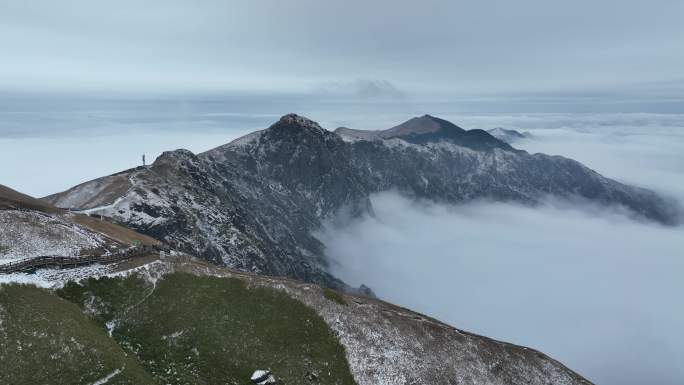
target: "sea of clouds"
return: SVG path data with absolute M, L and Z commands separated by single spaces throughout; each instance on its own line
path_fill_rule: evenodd
M 430 315 L 467 330 L 540 349 L 599 384 L 684 384 L 684 306 L 680 305 L 684 287 L 684 228 L 637 222 L 614 210 L 550 201 L 537 208 L 482 201 L 456 206 L 410 201 L 391 191 L 372 197 L 376 214 L 342 226 L 328 226 L 319 232 L 333 263 L 333 272 L 351 284 L 369 284 L 380 297 Z M 138 165 L 144 152 L 150 162 L 163 151 L 186 147 L 196 153 L 218 146 L 256 129 L 266 128 L 286 112 L 297 112 L 320 122 L 326 128 L 384 129 L 426 112 L 450 120 L 466 129 L 503 127 L 532 132 L 533 138 L 514 144 L 527 151 L 563 155 L 580 161 L 604 175 L 627 183 L 648 187 L 684 202 L 684 114 L 450 114 L 448 105 L 371 105 L 366 103 L 347 106 L 299 100 L 284 102 L 251 101 L 241 97 L 216 101 L 176 99 L 148 100 L 65 100 L 7 99 L 0 109 L 0 183 L 38 197 L 60 191 L 87 180 Z
M 333 273 L 352 284 L 368 284 L 380 297 L 430 315 L 467 330 L 542 350 L 597 384 L 684 384 L 684 307 L 680 304 L 684 289 L 684 229 L 632 220 L 624 213 L 605 207 L 573 205 L 551 200 L 538 208 L 483 201 L 451 206 L 407 199 L 393 191 L 373 196 L 375 215 L 342 225 L 329 225 L 319 233 L 333 263 Z M 573 157 L 603 174 L 624 182 L 644 186 L 684 201 L 684 116 L 643 114 L 537 114 L 446 116 L 466 128 L 490 128 L 498 126 L 532 132 L 533 138 L 515 144 L 521 149 Z

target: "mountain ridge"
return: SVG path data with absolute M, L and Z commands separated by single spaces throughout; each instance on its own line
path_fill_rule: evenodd
M 398 138 L 412 143 L 421 144 L 443 140 L 449 140 L 455 144 L 476 150 L 491 150 L 495 148 L 511 151 L 516 151 L 509 144 L 483 130 L 478 129 L 466 130 L 446 120 L 426 114 L 419 117 L 412 118 L 403 123 L 388 129 L 375 131 L 363 130 L 356 130 L 344 127 L 337 128 L 334 132 L 339 135 L 350 140 L 382 140 Z
M 85 209 L 101 191 L 113 191 L 119 182 L 127 185 L 126 191 L 110 198 L 97 210 L 143 232 L 195 255 L 203 255 L 212 262 L 262 274 L 281 275 L 346 290 L 352 289 L 328 273 L 324 245 L 311 233 L 343 211 L 352 216 L 372 214 L 372 205 L 369 198 L 372 194 L 392 189 L 409 196 L 453 205 L 480 198 L 536 205 L 550 195 L 563 199 L 578 197 L 601 204 L 626 206 L 637 216 L 668 224 L 679 220 L 668 202 L 649 190 L 625 185 L 602 176 L 578 162 L 563 157 L 528 153 L 514 148 L 481 130 L 449 129 L 459 135 L 441 135 L 441 127 L 422 130 L 398 130 L 404 137 L 362 139 L 351 138 L 323 129 L 317 123 L 294 114 L 288 114 L 266 129 L 257 131 L 197 155 L 185 150 L 165 152 L 150 166 L 98 179 L 46 198 L 57 206 L 80 201 Z M 463 133 L 476 131 L 469 146 L 463 144 Z M 414 122 L 435 122 L 434 118 L 425 116 Z

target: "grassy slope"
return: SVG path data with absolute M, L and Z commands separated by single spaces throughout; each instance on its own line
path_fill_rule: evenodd
M 337 292 L 329 288 L 324 288 L 323 290 L 323 294 L 325 298 L 329 300 L 337 303 L 341 305 L 347 305 L 347 303 L 342 296 Z
M 18 192 L 4 185 L 0 185 L 0 210 L 11 209 L 28 209 L 51 213 L 59 213 L 64 211 L 55 207 L 48 203 Z
M 274 289 L 248 288 L 238 279 L 195 276 L 179 272 L 167 276 L 153 288 L 138 278 L 89 280 L 79 284 L 69 284 L 58 294 L 93 312 L 101 324 L 114 320 L 118 323 L 112 335 L 125 349 L 138 357 L 147 371 L 164 383 L 175 384 L 245 384 L 254 369 L 271 369 L 279 380 L 289 384 L 309 382 L 303 378 L 309 372 L 317 373 L 320 384 L 354 384 L 343 349 L 332 331 L 312 309 Z
M 150 245 L 159 244 L 159 241 L 146 235 L 141 234 L 124 226 L 110 222 L 101 220 L 81 214 L 69 214 L 64 210 L 56 207 L 48 202 L 34 198 L 16 191 L 4 185 L 0 185 L 0 210 L 12 210 L 16 209 L 33 210 L 55 215 L 59 215 L 70 222 L 75 223 L 97 233 L 100 233 L 120 243 L 129 245 L 138 244 Z
M 153 238 L 142 234 L 121 225 L 106 221 L 102 221 L 96 218 L 81 214 L 75 214 L 69 217 L 71 221 L 83 226 L 95 232 L 101 233 L 121 243 L 131 245 L 135 244 L 152 245 L 159 244 L 160 242 Z
M 56 296 L 47 290 L 21 285 L 1 285 L 0 290 L 0 369 L 0 384 L 90 384 L 110 374 L 116 369 L 124 369 L 111 379 L 107 384 L 155 384 L 154 380 L 146 373 L 133 357 L 127 357 L 122 349 L 107 335 L 106 331 L 80 311 L 78 307 Z

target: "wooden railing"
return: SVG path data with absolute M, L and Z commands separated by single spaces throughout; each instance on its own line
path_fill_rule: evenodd
M 143 245 L 129 248 L 111 254 L 76 256 L 71 257 L 59 256 L 42 256 L 24 259 L 6 264 L 0 264 L 0 273 L 11 273 L 27 271 L 31 271 L 40 268 L 50 267 L 63 268 L 75 267 L 99 263 L 112 263 L 161 251 L 169 251 L 165 247 L 154 245 Z

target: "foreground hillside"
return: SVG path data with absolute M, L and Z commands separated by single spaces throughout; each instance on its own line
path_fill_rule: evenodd
M 339 293 L 313 285 L 284 279 L 260 276 L 219 267 L 188 257 L 172 257 L 116 273 L 110 270 L 110 277 L 94 278 L 64 284 L 54 292 L 26 286 L 0 284 L 0 364 L 4 369 L 0 375 L 0 383 L 31 384 L 38 377 L 45 384 L 90 384 L 101 378 L 108 384 L 146 383 L 159 384 L 247 384 L 250 374 L 257 369 L 269 369 L 285 384 L 307 383 L 376 385 L 431 384 L 590 384 L 586 380 L 540 352 L 461 331 L 430 318 L 378 300 Z M 36 377 L 29 377 L 33 367 L 40 367 Z
M 53 206 L 48 203 L 17 192 L 5 186 L 0 185 L 0 263 L 26 258 L 46 255 L 69 256 L 77 256 L 83 254 L 101 254 L 110 253 L 137 244 L 151 245 L 159 243 L 150 237 L 121 226 L 85 215 L 73 213 Z
M 194 255 L 201 255 L 214 263 L 257 273 L 290 277 L 335 288 L 350 290 L 344 284 L 329 274 L 323 244 L 312 234 L 325 222 L 346 215 L 362 215 L 372 213 L 370 194 L 394 189 L 407 196 L 454 204 L 480 199 L 536 204 L 548 198 L 589 201 L 595 204 L 620 206 L 640 217 L 669 224 L 679 219 L 672 204 L 651 191 L 622 184 L 602 176 L 576 161 L 561 157 L 520 151 L 482 130 L 465 130 L 447 121 L 429 116 L 415 118 L 388 130 L 371 132 L 346 129 L 330 132 L 308 119 L 292 114 L 283 117 L 270 127 L 198 155 L 185 150 L 165 152 L 150 167 L 140 167 L 85 183 L 45 199 L 58 206 L 76 208 L 104 215 Z
M 107 384 L 152 384 L 152 379 L 135 359 L 128 357 L 122 348 L 108 336 L 105 330 L 81 311 L 79 307 L 46 290 L 30 286 L 13 284 L 0 286 L 0 371 L 0 383 L 16 385 L 31 384 L 91 384 L 113 373 L 117 374 Z

